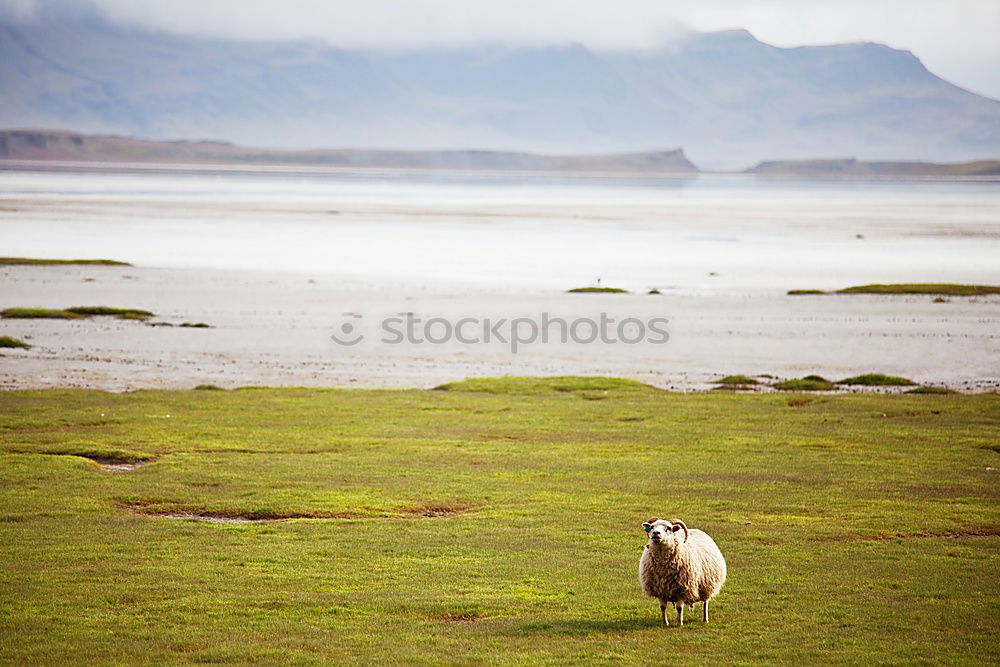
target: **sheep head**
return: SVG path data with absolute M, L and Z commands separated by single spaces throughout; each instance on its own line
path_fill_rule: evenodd
M 650 543 L 655 544 L 664 544 L 676 540 L 678 531 L 683 530 L 684 534 L 683 542 L 687 542 L 689 536 L 689 532 L 684 522 L 678 519 L 664 520 L 654 518 L 649 521 L 642 524 L 644 529 L 649 536 Z

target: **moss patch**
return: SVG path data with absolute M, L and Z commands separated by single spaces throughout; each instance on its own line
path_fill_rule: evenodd
M 714 384 L 727 385 L 755 385 L 759 384 L 759 381 L 751 377 L 744 375 L 729 375 L 713 382 Z
M 86 316 L 116 316 L 121 319 L 138 319 L 143 320 L 155 315 L 150 311 L 138 309 L 119 308 L 103 306 L 76 306 L 78 307 L 66 308 L 68 312 Z
M 569 293 L 617 293 L 621 294 L 628 293 L 628 290 L 619 288 L 605 287 L 583 287 L 579 288 L 574 288 L 567 291 Z
M 89 265 L 112 266 L 133 266 L 130 263 L 107 259 L 50 259 L 30 258 L 8 257 L 0 257 L 0 265 L 5 265 L 9 266 L 16 265 Z
M 64 309 L 16 308 L 8 308 L 0 312 L 1 317 L 13 319 L 82 319 L 94 316 L 115 316 L 120 319 L 133 320 L 145 320 L 155 315 L 151 312 L 146 310 L 117 308 L 102 306 L 78 306 Z
M 995 294 L 1000 294 L 1000 286 L 955 284 L 869 284 L 860 286 L 854 286 L 830 292 L 816 289 L 796 289 L 787 291 L 787 295 L 862 294 L 942 295 L 955 296 L 979 296 Z M 948 302 L 944 299 L 937 298 L 933 302 L 940 303 Z
M 914 294 L 964 296 L 975 296 L 995 294 L 1000 294 L 1000 286 L 957 284 L 870 284 L 837 290 L 835 294 Z
M 875 373 L 870 373 L 844 379 L 837 382 L 837 384 L 848 385 L 879 386 L 914 386 L 916 383 L 906 378 Z
M 775 383 L 772 386 L 777 389 L 785 391 L 826 391 L 836 389 L 836 385 L 830 381 L 818 375 L 808 375 L 802 378 Z
M 32 346 L 19 339 L 7 336 L 0 336 L 0 348 L 19 348 L 28 349 Z
M 24 308 L 16 307 L 14 308 L 7 308 L 0 312 L 0 316 L 9 319 L 82 319 L 86 316 L 61 309 Z
M 560 377 L 530 378 L 523 377 L 503 378 L 489 378 L 473 379 L 441 385 L 434 389 L 441 391 L 466 392 L 477 392 L 495 394 L 532 394 L 579 393 L 586 398 L 598 398 L 604 396 L 606 392 L 657 392 L 661 390 L 636 381 L 622 379 L 601 377 L 562 376 Z

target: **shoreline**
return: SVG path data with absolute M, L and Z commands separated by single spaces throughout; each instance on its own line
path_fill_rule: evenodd
M 5 290 L 1 305 L 58 308 L 83 305 L 145 308 L 158 314 L 147 323 L 102 317 L 73 321 L 0 319 L 0 334 L 17 337 L 34 346 L 29 350 L 4 350 L 0 359 L 0 390 L 78 388 L 120 392 L 142 389 L 190 389 L 198 385 L 363 389 L 428 389 L 444 383 L 479 377 L 587 375 L 633 379 L 671 392 L 712 390 L 712 381 L 731 374 L 772 375 L 778 380 L 817 374 L 834 380 L 872 372 L 908 377 L 921 385 L 941 386 L 965 393 L 998 391 L 1000 383 L 1000 297 L 965 297 L 934 304 L 931 296 L 791 296 L 768 289 L 646 295 L 572 295 L 556 292 L 493 292 L 482 289 L 410 287 L 370 282 L 347 287 L 337 276 L 254 271 L 70 265 L 1 267 Z M 501 344 L 387 344 L 372 336 L 356 347 L 339 345 L 330 337 L 347 322 L 371 327 L 382 317 L 406 314 L 427 319 L 536 317 L 545 312 L 562 318 L 667 318 L 670 339 L 662 345 L 617 343 L 535 342 L 513 353 Z M 895 392 L 908 388 L 854 387 L 836 392 Z M 208 322 L 209 329 L 180 327 L 183 322 Z

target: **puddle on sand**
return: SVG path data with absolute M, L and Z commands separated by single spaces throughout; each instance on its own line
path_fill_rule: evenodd
M 136 458 L 132 456 L 121 456 L 59 451 L 27 452 L 21 453 L 38 453 L 53 456 L 65 456 L 84 459 L 98 465 L 102 470 L 120 472 L 129 472 L 148 465 L 155 461 L 156 457 L 142 458 Z
M 102 469 L 112 471 L 132 471 L 150 464 L 153 460 L 145 460 L 129 462 L 111 462 L 103 461 L 98 459 L 90 458 L 93 461 L 99 465 Z

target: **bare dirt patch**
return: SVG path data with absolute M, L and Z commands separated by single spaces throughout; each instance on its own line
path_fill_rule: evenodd
M 995 538 L 1000 537 L 1000 528 L 990 528 L 992 529 L 977 530 L 966 532 L 954 532 L 919 534 L 908 536 L 916 539 L 923 538 L 963 539 L 982 538 Z
M 979 539 L 996 538 L 1000 537 L 1000 527 L 989 528 L 950 532 L 950 531 L 932 533 L 928 532 L 902 534 L 898 534 L 889 536 L 873 536 L 866 538 L 862 538 L 868 541 L 891 541 L 917 539 Z
M 807 397 L 794 397 L 788 399 L 787 404 L 790 407 L 797 408 L 806 406 L 814 402 L 814 399 Z
M 475 622 L 484 618 L 480 615 L 475 613 L 446 613 L 430 617 L 434 620 L 447 623 L 458 623 L 458 624 Z
M 473 511 L 474 506 L 448 505 L 430 505 L 428 506 L 412 508 L 407 511 L 409 518 L 444 518 L 453 517 Z
M 422 505 L 396 510 L 387 510 L 383 513 L 374 513 L 370 510 L 366 511 L 345 511 L 339 512 L 266 510 L 241 512 L 195 508 L 172 502 L 152 500 L 138 500 L 115 504 L 118 508 L 141 516 L 161 518 L 197 520 L 217 524 L 237 525 L 242 524 L 285 521 L 299 519 L 348 521 L 369 520 L 419 519 L 450 518 L 474 511 L 478 507 L 470 504 L 440 504 Z

